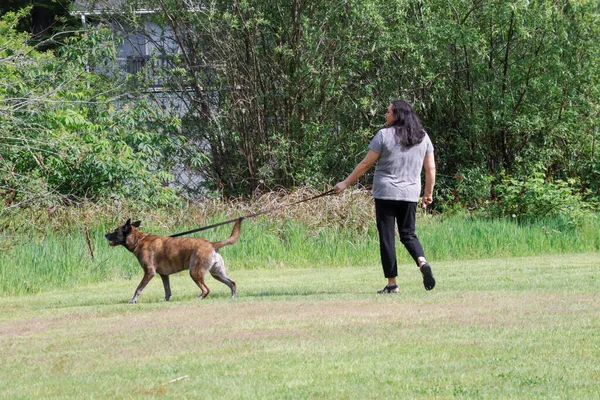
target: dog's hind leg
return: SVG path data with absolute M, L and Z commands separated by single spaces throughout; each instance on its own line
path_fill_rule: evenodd
M 169 301 L 171 296 L 170 284 L 169 277 L 168 275 L 160 274 L 163 283 L 165 294 L 165 301 Z
M 210 290 L 205 283 L 205 276 L 207 268 L 206 265 L 201 265 L 201 258 L 192 256 L 192 258 L 190 261 L 190 266 L 189 268 L 190 276 L 197 285 L 201 290 L 200 300 L 204 298 L 210 293 Z
M 223 283 L 228 286 L 231 290 L 231 297 L 232 299 L 236 297 L 236 283 L 228 277 L 225 275 L 220 275 L 211 271 L 211 275 L 217 280 Z
M 214 278 L 219 281 L 223 283 L 229 287 L 231 291 L 231 298 L 236 298 L 236 283 L 227 276 L 226 269 L 222 258 L 219 254 L 212 266 L 210 267 L 209 271 Z
M 146 270 L 144 276 L 141 281 L 137 288 L 133 297 L 129 302 L 129 304 L 133 304 L 136 303 L 139 297 L 144 289 L 151 279 L 155 276 L 155 272 L 152 270 Z
M 198 286 L 201 290 L 201 294 L 198 298 L 203 299 L 210 293 L 210 290 L 206 284 L 205 283 L 205 271 L 200 268 L 194 268 L 194 269 L 190 271 L 190 275 L 194 281 Z

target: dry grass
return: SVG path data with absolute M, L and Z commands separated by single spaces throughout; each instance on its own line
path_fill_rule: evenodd
M 568 321 L 572 316 L 582 320 L 589 320 L 600 315 L 600 304 L 596 295 L 586 294 L 565 294 L 487 292 L 483 293 L 469 293 L 440 302 L 420 299 L 401 298 L 401 300 L 364 298 L 320 301 L 294 300 L 276 302 L 259 301 L 255 298 L 243 299 L 234 303 L 221 298 L 207 306 L 195 301 L 175 302 L 176 306 L 165 305 L 145 312 L 132 312 L 124 326 L 122 316 L 112 310 L 106 313 L 87 310 L 39 316 L 33 315 L 0 321 L 0 340 L 42 336 L 55 332 L 75 330 L 89 318 L 101 320 L 101 324 L 94 328 L 98 343 L 111 337 L 138 333 L 143 330 L 154 331 L 173 330 L 177 332 L 192 332 L 203 337 L 202 341 L 217 344 L 225 337 L 229 340 L 246 340 L 291 337 L 314 337 L 326 330 L 337 329 L 343 331 L 372 327 L 385 320 L 391 325 L 411 329 L 425 325 L 520 329 L 538 329 L 550 326 L 570 325 Z M 128 352 L 134 349 L 120 349 L 120 357 L 128 357 Z M 171 348 L 154 350 L 169 352 Z M 199 314 L 202 318 L 189 318 Z
M 341 196 L 333 195 L 298 204 L 289 205 L 315 196 L 323 192 L 308 188 L 298 188 L 291 191 L 282 190 L 264 193 L 256 193 L 251 199 L 231 198 L 226 200 L 207 198 L 180 205 L 158 209 L 141 204 L 118 202 L 120 201 L 97 203 L 85 202 L 78 205 L 54 206 L 49 208 L 27 209 L 9 212 L 5 210 L 0 216 L 3 221 L 3 231 L 5 236 L 26 235 L 31 232 L 67 231 L 84 223 L 108 222 L 111 226 L 124 222 L 123 218 L 130 217 L 146 221 L 146 225 L 152 225 L 168 230 L 175 226 L 203 226 L 216 219 L 230 219 L 268 210 L 272 210 L 268 215 L 269 220 L 283 223 L 291 219 L 303 224 L 311 229 L 317 230 L 325 225 L 365 229 L 372 223 L 374 214 L 373 202 L 370 191 L 358 188 L 346 190 Z

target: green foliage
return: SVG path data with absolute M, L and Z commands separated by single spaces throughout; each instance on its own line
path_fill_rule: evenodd
M 569 224 L 580 225 L 587 219 L 594 218 L 591 212 L 593 204 L 585 201 L 590 194 L 589 190 L 581 193 L 581 183 L 576 179 L 549 181 L 542 170 L 539 171 L 524 179 L 518 179 L 507 177 L 495 187 L 498 194 L 498 201 L 491 209 L 492 215 L 509 216 L 525 220 L 533 220 L 546 217 L 561 217 Z
M 390 97 L 381 98 L 376 87 L 387 84 L 380 71 L 392 53 L 386 48 L 395 38 L 394 29 L 383 16 L 388 5 L 365 2 L 292 3 L 274 2 L 213 2 L 202 12 L 189 13 L 177 6 L 177 2 L 167 1 L 153 4 L 164 11 L 154 18 L 160 24 L 169 24 L 182 38 L 182 51 L 187 57 L 181 57 L 174 71 L 187 70 L 186 76 L 173 75 L 169 82 L 176 88 L 190 86 L 205 89 L 186 93 L 194 96 L 186 101 L 192 110 L 184 122 L 184 132 L 199 143 L 207 143 L 205 157 L 194 157 L 194 165 L 207 177 L 205 185 L 228 194 L 245 194 L 258 188 L 328 183 L 342 177 L 340 172 L 350 169 L 365 153 L 367 144 L 382 121 L 381 115 Z M 219 95 L 211 96 L 210 89 Z
M 487 209 L 490 202 L 490 198 L 494 179 L 492 175 L 487 172 L 485 168 L 477 167 L 466 167 L 462 168 L 452 177 L 440 176 L 437 182 L 441 181 L 437 190 L 437 195 L 445 200 L 438 208 L 439 211 L 446 212 L 460 212 L 464 210 L 482 211 Z
M 151 6 L 162 10 L 153 21 L 170 26 L 178 35 L 183 56 L 174 61 L 171 83 L 174 88 L 196 87 L 187 93 L 190 112 L 183 125 L 186 136 L 204 145 L 204 155 L 194 155 L 193 164 L 206 178 L 205 185 L 224 194 L 246 194 L 258 188 L 332 183 L 344 177 L 366 153 L 367 144 L 382 123 L 384 110 L 391 98 L 402 97 L 411 100 L 435 143 L 439 174 L 437 206 L 441 209 L 485 207 L 486 201 L 495 201 L 494 186 L 505 176 L 526 176 L 543 163 L 548 181 L 578 179 L 583 189 L 591 189 L 591 197 L 600 198 L 598 127 L 600 88 L 600 13 L 595 2 L 550 1 L 468 2 L 455 0 L 446 2 L 341 0 L 323 2 L 279 1 L 219 1 L 210 3 L 200 12 L 184 10 L 176 0 L 148 1 Z
M 505 181 L 523 182 L 542 168 L 544 182 L 557 187 L 571 186 L 575 201 L 596 205 L 600 196 L 600 80 L 600 15 L 596 2 L 551 1 L 461 2 L 335 0 L 326 2 L 221 0 L 206 4 L 201 10 L 184 8 L 178 0 L 125 1 L 118 20 L 149 34 L 158 52 L 152 58 L 165 63 L 155 70 L 187 107 L 181 130 L 183 137 L 177 136 L 177 122 L 138 97 L 129 97 L 116 85 L 122 75 L 111 71 L 115 46 L 106 33 L 91 31 L 89 37 L 70 40 L 55 54 L 24 50 L 25 38 L 12 33 L 3 36 L 2 48 L 19 56 L 3 55 L 4 98 L 36 99 L 29 108 L 15 103 L 9 108 L 12 121 L 21 120 L 45 134 L 24 145 L 22 132 L 11 146 L 14 156 L 4 156 L 13 189 L 30 179 L 30 187 L 76 196 L 103 196 L 114 191 L 141 199 L 166 201 L 170 194 L 159 186 L 173 180 L 160 171 L 169 171 L 175 162 L 204 178 L 202 189 L 221 195 L 244 195 L 272 188 L 330 184 L 346 176 L 366 152 L 367 144 L 382 124 L 384 111 L 390 99 L 402 96 L 413 103 L 435 145 L 439 178 L 434 205 L 438 210 L 483 209 L 505 195 Z M 178 39 L 162 47 L 144 28 L 148 18 Z M 126 12 L 141 7 L 161 11 L 148 17 Z M 138 85 L 151 79 L 150 63 L 136 78 Z M 97 73 L 84 71 L 85 64 L 96 65 Z M 102 149 L 105 158 L 93 156 L 95 149 Z M 48 143 L 63 143 L 59 149 L 49 148 Z M 360 183 L 369 184 L 370 173 Z M 535 201 L 527 195 L 519 201 Z M 13 122 L 11 132 L 19 131 Z
M 174 117 L 164 113 L 148 99 L 131 92 L 120 74 L 109 70 L 114 63 L 115 48 L 110 32 L 100 29 L 92 29 L 85 35 L 78 35 L 65 41 L 65 45 L 56 50 L 43 53 L 28 45 L 28 35 L 14 31 L 16 21 L 27 14 L 27 10 L 17 14 L 8 13 L 0 21 L 0 122 L 4 130 L 0 140 L 0 193 L 5 205 L 11 207 L 33 203 L 50 203 L 105 198 L 126 198 L 159 204 L 175 201 L 175 191 L 165 185 L 171 177 L 165 173 L 172 165 L 171 156 L 184 142 L 178 134 L 179 121 Z M 102 73 L 87 71 L 90 64 Z
M 38 44 L 37 48 L 48 49 L 55 49 L 63 43 L 65 39 L 72 35 L 73 32 L 80 29 L 80 21 L 69 12 L 75 0 L 3 0 L 0 6 L 0 17 L 6 13 L 11 12 L 17 12 L 22 9 L 28 8 L 31 11 L 19 19 L 15 25 L 15 29 L 20 32 L 28 32 L 32 34 L 29 38 L 29 42 Z
M 598 114 L 600 36 L 597 5 L 592 2 L 528 2 L 515 1 L 499 3 L 479 2 L 471 3 L 459 2 L 433 3 L 424 7 L 422 28 L 415 32 L 420 42 L 433 48 L 423 59 L 431 79 L 423 81 L 424 120 L 431 129 L 441 172 L 451 177 L 473 166 L 494 177 L 491 188 L 505 176 L 516 179 L 536 174 L 540 163 L 546 171 L 545 180 L 549 182 L 579 180 L 576 191 L 592 187 L 592 195 L 597 198 L 600 194 L 593 182 L 598 181 L 597 168 L 599 157 L 597 144 Z M 443 182 L 450 187 L 449 194 L 463 185 L 462 180 L 447 180 Z M 453 202 L 456 196 L 444 199 Z

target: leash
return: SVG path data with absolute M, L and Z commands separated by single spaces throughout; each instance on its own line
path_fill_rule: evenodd
M 169 237 L 177 237 L 205 230 L 224 225 L 232 223 L 240 220 L 257 217 L 261 215 L 266 214 L 281 208 L 285 206 L 281 206 L 273 207 L 264 211 L 259 212 L 240 217 L 233 219 L 221 222 L 207 226 L 172 235 Z M 335 193 L 334 188 L 315 196 L 285 205 L 286 206 L 290 206 L 314 200 Z

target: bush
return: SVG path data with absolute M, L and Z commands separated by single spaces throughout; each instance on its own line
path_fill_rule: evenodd
M 576 179 L 550 181 L 546 179 L 544 172 L 539 170 L 528 178 L 505 177 L 500 185 L 495 186 L 498 199 L 490 209 L 492 216 L 509 216 L 523 220 L 529 220 L 550 217 L 559 217 L 565 220 L 568 224 L 579 225 L 590 216 L 595 204 L 593 201 L 586 201 L 587 190 L 582 191 L 582 186 L 580 181 Z

